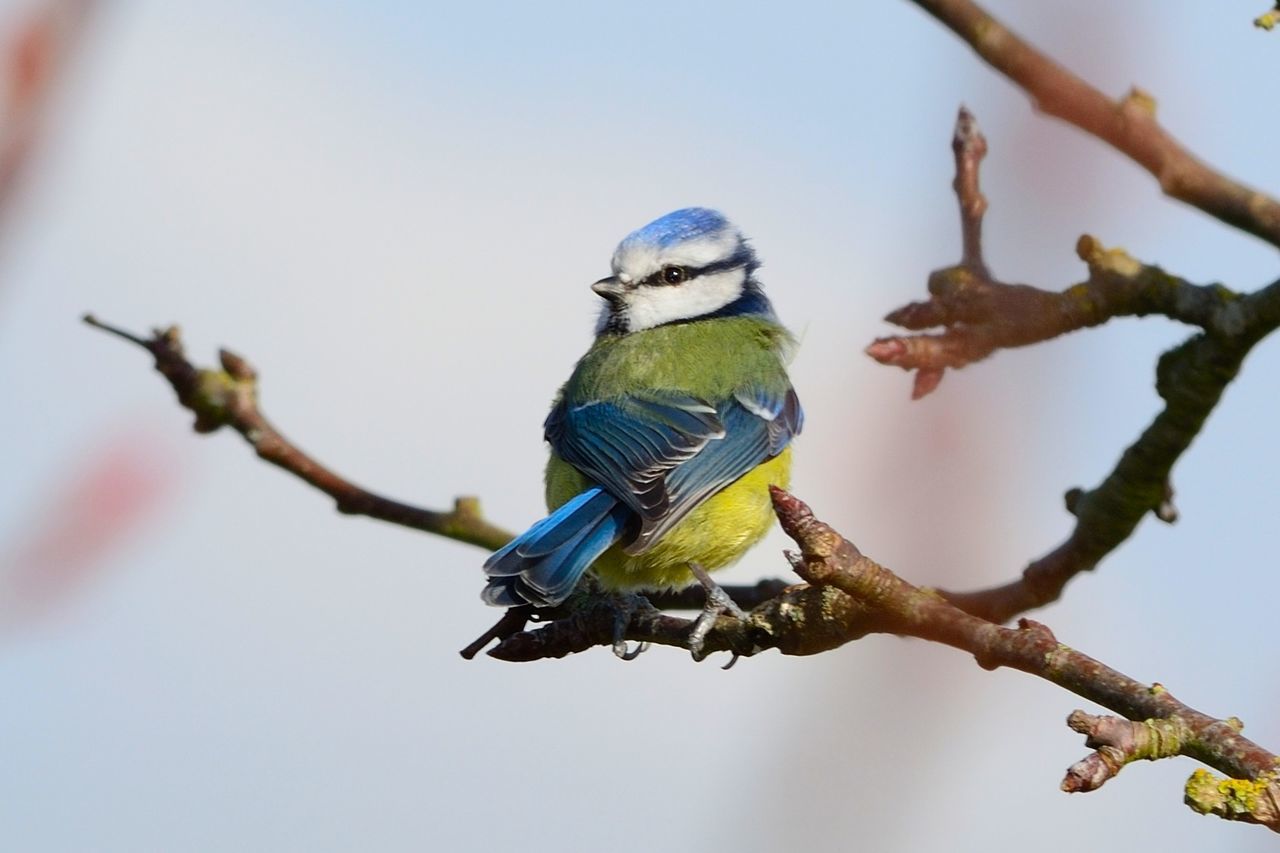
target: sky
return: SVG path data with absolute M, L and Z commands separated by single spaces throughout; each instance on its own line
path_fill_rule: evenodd
M 541 517 L 542 420 L 551 397 L 589 343 L 599 298 L 590 292 L 621 236 L 668 210 L 693 204 L 721 208 L 754 239 L 769 297 L 802 342 L 790 373 L 808 414 L 797 450 L 793 490 L 866 552 L 912 582 L 965 590 L 1006 581 L 1070 532 L 1063 491 L 1097 484 L 1155 414 L 1154 360 L 1190 332 L 1160 318 L 1119 321 L 949 373 L 936 394 L 912 404 L 909 377 L 863 356 L 889 310 L 924 295 L 928 272 L 960 257 L 948 143 L 957 105 L 967 103 L 986 130 L 987 260 L 1001 278 L 1061 289 L 1086 275 L 1073 247 L 1084 231 L 1192 280 L 1253 290 L 1276 277 L 1275 250 L 1160 195 L 1152 178 L 1098 142 L 1045 116 L 909 3 L 687 4 L 169 3 L 127 0 L 97 6 L 63 76 L 0 240 L 0 460 L 0 824 L 19 850 L 754 850 L 1079 849 L 1264 849 L 1265 831 L 1196 816 L 1180 803 L 1190 759 L 1132 766 L 1098 792 L 1067 797 L 1056 786 L 1086 748 L 1062 721 L 1086 701 L 1018 672 L 985 672 L 951 648 L 877 636 L 810 659 L 761 654 L 725 672 L 668 648 L 622 664 L 605 649 L 524 666 L 456 655 L 497 618 L 479 599 L 483 554 L 473 547 L 334 512 L 325 498 L 258 460 L 234 434 L 197 435 L 144 354 L 77 322 L 86 310 L 136 331 L 177 323 L 198 363 L 229 346 L 258 367 L 265 413 L 304 448 L 362 485 L 434 509 L 476 494 L 493 521 L 515 529 Z M 1273 550 L 1277 344 L 1259 346 L 1174 474 L 1179 523 L 1143 522 L 1131 539 L 1036 617 L 1066 642 L 1215 716 L 1238 715 L 1259 744 L 1280 748 L 1276 654 L 1267 633 L 1280 587 Z M 1208 162 L 1273 192 L 1277 116 L 1258 94 L 1275 75 L 1280 41 L 1251 27 L 1259 3 L 1017 4 L 990 4 L 1005 21 L 1108 93 L 1150 90 L 1165 126 Z M 788 573 L 777 532 L 722 577 L 736 583 Z M 0 0 L 0 36 L 12 29 L 36 0 Z

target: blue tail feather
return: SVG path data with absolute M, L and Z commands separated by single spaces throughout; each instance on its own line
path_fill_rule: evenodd
M 483 600 L 492 605 L 509 607 L 527 603 L 543 606 L 556 605 L 566 598 L 595 559 L 623 536 L 632 515 L 629 509 L 598 486 L 580 494 L 491 556 L 484 567 L 490 579 L 482 594 Z
M 517 549 L 517 553 L 526 558 L 544 557 L 564 548 L 571 540 L 595 526 L 618 503 L 603 490 L 595 489 L 576 497 L 565 506 L 576 505 L 561 519 L 536 532 L 531 531 L 521 538 L 525 540 Z
M 521 560 L 510 558 L 514 551 L 524 542 L 525 538 L 546 528 L 551 520 L 549 516 L 538 522 L 522 535 L 517 537 L 490 556 L 483 565 L 484 572 L 491 576 L 507 576 L 518 574 L 521 568 Z

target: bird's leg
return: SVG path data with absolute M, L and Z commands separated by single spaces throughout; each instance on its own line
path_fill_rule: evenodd
M 578 592 L 585 594 L 592 607 L 606 607 L 612 616 L 612 651 L 620 660 L 632 661 L 649 648 L 649 643 L 641 642 L 633 649 L 628 648 L 626 633 L 632 618 L 638 609 L 651 606 L 647 600 L 633 593 L 605 588 L 593 574 L 586 574 L 579 585 Z
M 744 622 L 748 621 L 748 616 L 710 576 L 708 572 L 697 562 L 689 562 L 689 568 L 694 576 L 705 590 L 706 602 L 689 635 L 688 646 L 695 660 L 704 659 L 703 648 L 706 637 L 720 615 L 729 614 Z M 737 661 L 738 655 L 735 651 L 733 657 L 724 669 L 731 667 Z
M 614 616 L 612 649 L 614 654 L 620 659 L 626 661 L 632 661 L 649 648 L 649 642 L 639 642 L 634 649 L 629 649 L 625 637 L 632 616 L 638 604 L 637 598 L 634 594 L 622 593 L 616 593 L 611 596 L 613 600 L 612 605 Z

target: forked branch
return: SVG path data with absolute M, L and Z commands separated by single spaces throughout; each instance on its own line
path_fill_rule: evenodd
M 930 299 L 893 310 L 886 319 L 917 334 L 889 336 L 875 341 L 866 352 L 882 363 L 916 371 L 913 395 L 918 398 L 936 388 L 946 368 L 961 368 L 1000 349 L 1029 345 L 1124 316 L 1161 315 L 1199 328 L 1201 332 L 1162 356 L 1156 370 L 1156 390 L 1166 405 L 1097 488 L 1069 490 L 1066 503 L 1077 522 L 1067 541 L 1027 566 L 1019 579 L 989 590 L 942 594 L 965 611 L 1001 623 L 1058 599 L 1070 579 L 1092 568 L 1130 536 L 1149 511 L 1167 522 L 1176 519 L 1170 483 L 1172 468 L 1196 436 L 1252 347 L 1280 324 L 1280 281 L 1245 296 L 1218 285 L 1197 285 L 1135 260 L 1121 249 L 1106 249 L 1092 236 L 1080 237 L 1076 250 L 1089 269 L 1088 279 L 1059 293 L 996 280 L 982 263 L 981 218 L 987 203 L 981 193 L 978 167 L 988 148 L 973 116 L 961 107 L 954 139 L 957 195 L 964 248 L 960 264 L 935 271 L 929 278 Z M 921 331 L 942 326 L 940 333 Z
M 1206 788 L 1199 773 L 1188 783 L 1187 803 L 1201 811 L 1258 823 L 1280 832 L 1274 804 L 1280 792 L 1276 777 L 1278 757 L 1242 736 L 1238 719 L 1220 720 L 1181 703 L 1160 684 L 1143 684 L 1058 641 L 1046 626 L 1024 619 L 1017 628 L 1002 627 L 965 612 L 928 589 L 915 587 L 864 555 L 839 533 L 814 517 L 805 503 L 776 488 L 772 499 L 782 527 L 801 549 L 789 559 L 805 583 L 794 585 L 748 612 L 746 621 L 721 616 L 705 639 L 704 650 L 750 656 L 773 648 L 791 656 L 820 653 L 874 633 L 887 633 L 943 643 L 970 653 L 986 669 L 1010 667 L 1045 679 L 1124 717 L 1097 717 L 1076 711 L 1067 722 L 1096 751 L 1069 769 L 1061 787 L 1069 791 L 1094 791 L 1130 762 L 1184 755 L 1200 761 L 1230 776 L 1215 783 L 1225 790 L 1250 792 L 1250 808 L 1233 810 L 1204 797 L 1191 798 L 1193 783 Z M 596 595 L 571 603 L 548 623 L 504 637 L 488 654 L 506 661 L 527 661 L 559 657 L 615 642 L 619 634 L 630 640 L 687 649 L 693 621 L 660 613 L 640 599 L 621 613 L 615 600 Z M 1238 795 L 1231 800 L 1234 809 L 1247 799 Z

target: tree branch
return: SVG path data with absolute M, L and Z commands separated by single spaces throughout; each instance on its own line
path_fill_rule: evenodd
M 1089 746 L 1112 746 L 1126 760 L 1186 755 L 1248 782 L 1261 793 L 1248 817 L 1280 833 L 1280 820 L 1258 804 L 1274 804 L 1280 793 L 1276 773 L 1280 758 L 1241 736 L 1239 720 L 1219 720 L 1178 702 L 1161 684 L 1144 685 L 1057 641 L 1048 628 L 1024 618 L 1016 629 L 1002 627 L 962 611 L 927 590 L 914 587 L 866 557 L 830 527 L 814 518 L 806 505 L 780 491 L 775 493 L 775 506 L 784 529 L 801 545 L 801 556 L 791 558 L 798 573 L 809 582 L 833 587 L 870 606 L 878 617 L 877 630 L 942 642 L 971 653 L 983 668 L 1009 667 L 1041 677 L 1142 724 L 1146 737 L 1134 737 L 1135 727 L 1128 728 L 1125 738 L 1103 736 L 1099 721 L 1077 712 L 1069 721 L 1074 729 L 1090 735 Z M 1072 787 L 1073 774 L 1070 770 L 1063 789 L 1090 790 L 1087 786 Z
M 1275 28 L 1280 21 L 1280 2 L 1277 2 L 1272 9 L 1256 18 L 1253 23 L 1258 28 L 1269 31 Z
M 934 271 L 928 281 L 929 301 L 911 303 L 886 315 L 886 321 L 913 331 L 944 325 L 944 333 L 879 338 L 866 351 L 881 364 L 919 371 L 942 371 L 948 368 L 960 368 L 983 359 L 999 349 L 1021 347 L 1049 340 L 1073 331 L 1100 325 L 1115 317 L 1159 315 L 1198 327 L 1224 338 L 1243 334 L 1248 321 L 1239 295 L 1219 284 L 1197 285 L 1172 275 L 1161 268 L 1140 263 L 1119 248 L 1106 249 L 1096 238 L 1086 234 L 1077 241 L 1077 254 L 1088 266 L 1089 278 L 1057 294 L 1023 284 L 1006 284 L 978 274 L 964 264 Z
M 1219 720 L 1179 702 L 1162 685 L 1141 683 L 1060 642 L 1045 625 L 1023 619 L 1017 628 L 1005 628 L 963 611 L 927 588 L 917 588 L 868 558 L 832 528 L 817 519 L 802 501 L 775 487 L 772 500 L 783 529 L 800 546 L 800 555 L 788 554 L 794 569 L 807 583 L 792 586 L 748 612 L 746 620 L 720 616 L 705 639 L 704 652 L 725 651 L 747 657 L 772 648 L 790 656 L 824 652 L 873 633 L 886 633 L 940 642 L 968 652 L 986 669 L 1009 667 L 1040 677 L 1124 716 L 1124 721 L 1074 712 L 1068 725 L 1087 736 L 1086 745 L 1097 751 L 1069 769 L 1061 787 L 1069 792 L 1094 790 L 1131 761 L 1185 755 L 1233 777 L 1219 784 L 1234 791 L 1252 791 L 1252 807 L 1231 812 L 1244 798 L 1236 796 L 1231 808 L 1206 801 L 1200 811 L 1260 823 L 1280 832 L 1280 824 L 1270 811 L 1280 794 L 1276 773 L 1280 758 L 1239 734 L 1242 726 L 1237 719 Z M 694 621 L 662 614 L 639 598 L 620 609 L 616 599 L 587 592 L 569 600 L 547 625 L 505 636 L 488 654 L 504 661 L 527 661 L 560 657 L 596 646 L 611 646 L 621 635 L 629 640 L 685 648 Z
M 1156 177 L 1164 193 L 1191 205 L 1224 222 L 1280 247 L 1280 203 L 1266 194 L 1232 180 L 1200 161 L 1156 122 L 1154 98 L 1135 87 L 1121 101 L 1111 99 L 1021 39 L 971 0 L 912 0 L 968 43 L 981 58 L 1028 93 L 1038 109 L 1072 124 L 1113 146 Z
M 1068 492 L 1068 508 L 1076 517 L 1076 525 L 1066 541 L 1028 566 L 1017 581 L 990 589 L 967 593 L 945 593 L 948 600 L 971 613 L 998 623 L 1056 600 L 1073 576 L 1094 568 L 1107 555 L 1128 538 L 1148 511 L 1171 519 L 1168 501 L 1170 470 L 1192 442 L 1228 384 L 1234 378 L 1251 345 L 1203 335 L 1191 339 L 1163 356 L 1158 363 L 1156 389 L 1166 404 L 1149 427 L 1124 453 L 1111 473 L 1095 489 Z
M 1042 342 L 1076 330 L 1100 325 L 1115 317 L 1159 315 L 1201 328 L 1219 337 L 1241 336 L 1249 320 L 1239 295 L 1219 284 L 1195 285 L 1154 266 L 1144 265 L 1119 248 L 1108 249 L 1089 234 L 1078 239 L 1076 251 L 1090 271 L 1087 279 L 1058 294 L 1022 284 L 1007 284 L 994 279 L 984 263 L 980 228 L 988 203 L 980 188 L 979 166 L 989 147 L 972 113 L 962 105 L 957 118 L 952 145 L 955 156 L 955 190 L 959 208 L 963 250 L 961 263 L 932 272 L 928 282 L 929 300 L 909 304 L 887 314 L 886 321 L 913 331 L 945 326 L 943 333 L 885 337 L 872 342 L 866 352 L 882 364 L 918 371 L 913 397 L 920 398 L 936 387 L 945 369 L 962 367 L 985 358 L 998 349 L 1020 347 Z
M 989 275 L 984 259 L 981 235 L 982 220 L 989 205 L 980 188 L 980 163 L 987 153 L 987 143 L 972 113 L 963 104 L 959 110 L 952 143 L 956 174 L 953 185 L 959 204 L 963 248 L 961 266 L 986 279 Z
M 155 366 L 174 390 L 181 405 L 195 414 L 194 431 L 209 434 L 226 425 L 241 435 L 262 459 L 291 473 L 331 497 L 340 513 L 366 516 L 491 549 L 502 547 L 513 536 L 483 519 L 477 498 L 458 497 L 451 512 L 426 510 L 374 494 L 345 479 L 300 450 L 271 425 L 259 409 L 257 374 L 246 360 L 228 350 L 219 350 L 221 369 L 198 369 L 187 360 L 177 326 L 155 330 L 151 338 L 143 338 L 85 315 L 84 322 L 130 342 L 148 351 L 155 360 Z
M 878 338 L 866 351 L 879 362 L 917 371 L 912 395 L 917 398 L 937 388 L 945 369 L 963 367 L 999 349 L 1029 345 L 1121 316 L 1162 315 L 1200 328 L 1202 332 L 1162 356 L 1156 368 L 1156 389 L 1166 405 L 1102 483 L 1091 490 L 1073 489 L 1067 493 L 1067 508 L 1077 519 L 1067 541 L 1027 566 L 1018 580 L 989 589 L 966 593 L 944 592 L 945 598 L 968 612 L 999 624 L 1057 599 L 1071 578 L 1092 568 L 1129 537 L 1148 511 L 1168 522 L 1176 519 L 1170 483 L 1171 469 L 1196 436 L 1252 347 L 1280 324 L 1280 281 L 1244 297 L 1220 285 L 1196 285 L 1133 259 L 1121 249 L 1105 249 L 1093 236 L 1081 236 L 1076 251 L 1089 267 L 1088 279 L 1060 293 L 995 280 L 982 262 L 980 219 L 987 206 L 980 189 L 978 167 L 988 147 L 971 113 L 961 107 L 953 143 L 956 159 L 956 187 L 964 249 L 960 264 L 936 271 L 929 278 L 930 299 L 894 310 L 885 319 L 914 332 L 942 325 L 943 332 Z

